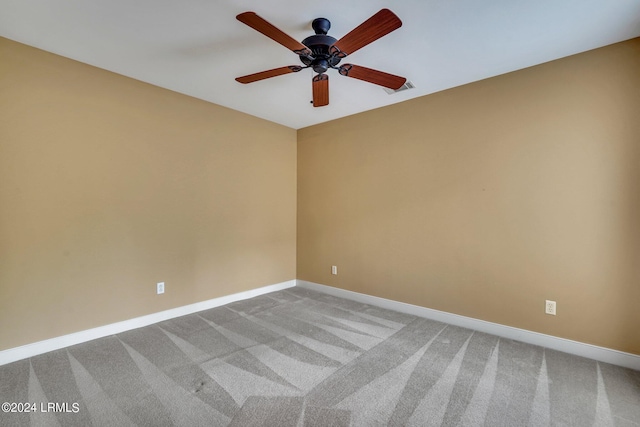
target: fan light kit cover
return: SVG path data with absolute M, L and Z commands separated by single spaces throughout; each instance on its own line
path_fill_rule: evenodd
M 329 105 L 329 78 L 326 72 L 330 69 L 336 69 L 340 75 L 365 81 L 394 90 L 401 88 L 406 82 L 405 78 L 380 71 L 352 64 L 339 64 L 344 58 L 365 46 L 397 29 L 402 26 L 402 22 L 394 13 L 387 9 L 382 9 L 339 40 L 327 35 L 331 25 L 329 20 L 325 18 L 317 18 L 311 23 L 315 34 L 299 42 L 288 35 L 253 12 L 245 12 L 237 16 L 238 20 L 282 45 L 298 55 L 303 65 L 292 65 L 264 71 L 236 78 L 238 82 L 245 84 L 285 74 L 296 72 L 306 68 L 312 68 L 317 74 L 312 78 L 313 106 L 318 107 Z

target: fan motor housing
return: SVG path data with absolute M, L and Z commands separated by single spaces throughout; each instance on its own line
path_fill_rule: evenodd
M 331 25 L 329 20 L 325 18 L 317 18 L 312 23 L 312 27 L 316 34 L 306 38 L 300 42 L 311 50 L 311 55 L 300 55 L 300 60 L 305 66 L 309 66 L 313 68 L 316 73 L 325 73 L 329 68 L 334 67 L 340 62 L 341 58 L 330 53 L 330 47 L 334 45 L 337 41 L 334 37 L 328 36 L 327 33 Z
M 306 66 L 310 66 L 318 73 L 324 73 L 331 67 L 336 66 L 340 61 L 342 59 L 329 53 L 329 49 L 337 40 L 331 36 L 325 35 L 313 35 L 303 40 L 302 43 L 310 49 L 313 54 L 310 56 L 300 55 L 301 62 Z

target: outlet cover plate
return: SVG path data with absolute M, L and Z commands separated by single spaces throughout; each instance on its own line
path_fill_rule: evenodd
M 545 313 L 548 314 L 552 315 L 556 315 L 556 301 L 546 300 L 545 303 Z

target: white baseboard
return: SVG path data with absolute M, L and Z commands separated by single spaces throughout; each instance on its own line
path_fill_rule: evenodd
M 27 358 L 62 348 L 130 330 L 146 326 L 177 317 L 186 315 L 216 307 L 295 286 L 296 280 L 284 282 L 196 303 L 123 321 L 86 330 L 13 348 L 0 351 L 0 366 L 19 360 Z
M 188 305 L 99 327 L 0 351 L 0 366 L 9 363 L 91 340 L 146 326 L 166 320 L 265 294 L 297 286 L 347 299 L 446 323 L 564 352 L 632 369 L 640 371 L 640 356 L 611 349 L 517 328 L 441 311 L 319 284 L 302 280 L 288 281 Z
M 633 354 L 553 336 L 499 324 L 468 317 L 432 309 L 359 293 L 302 280 L 296 280 L 296 286 L 359 302 L 434 320 L 453 325 L 475 330 L 486 333 L 580 356 L 636 370 L 640 371 L 640 356 Z

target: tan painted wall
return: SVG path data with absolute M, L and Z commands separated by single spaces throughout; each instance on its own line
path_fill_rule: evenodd
M 136 81 L 0 38 L 0 350 L 253 288 L 295 279 L 296 209 L 296 134 L 294 130 Z M 166 281 L 166 294 L 155 296 L 155 283 Z
M 640 354 L 640 39 L 637 39 L 380 109 L 298 131 L 298 278 L 624 351 Z M 544 299 L 557 300 L 557 316 L 544 315 Z M 330 275 L 330 265 L 338 265 L 338 276 Z
M 640 39 L 298 131 L 298 278 L 640 354 L 640 279 L 636 265 L 640 254 L 640 124 Z M 0 350 L 277 282 L 296 278 L 296 131 L 78 63 L 0 38 Z M 543 315 L 544 298 L 558 300 L 558 316 Z M 165 296 L 154 295 L 156 281 L 168 283 Z M 330 266 L 338 264 L 339 276 L 330 276 Z

